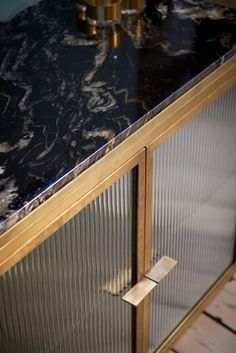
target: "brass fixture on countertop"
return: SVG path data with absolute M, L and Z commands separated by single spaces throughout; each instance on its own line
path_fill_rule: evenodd
M 108 47 L 113 48 L 118 48 L 120 45 L 123 37 L 131 34 L 132 32 L 132 38 L 138 47 L 145 29 L 142 13 L 146 3 L 146 0 L 76 0 L 78 6 L 77 19 L 77 27 L 84 32 L 96 37 L 106 39 Z
M 89 25 L 100 27 L 104 27 L 120 23 L 122 15 L 123 14 L 138 12 L 144 8 L 147 0 L 76 0 L 77 2 L 79 12 L 83 12 L 86 18 Z
M 119 0 L 85 0 L 86 6 L 86 16 L 89 23 L 99 26 L 105 26 L 110 24 L 119 23 L 121 19 L 121 1 Z

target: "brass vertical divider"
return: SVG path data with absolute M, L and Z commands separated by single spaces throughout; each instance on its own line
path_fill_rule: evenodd
M 153 151 L 148 147 L 145 148 L 146 154 L 146 178 L 145 187 L 146 191 L 145 212 L 145 248 L 144 269 L 145 273 L 149 271 L 151 267 L 152 253 L 151 248 L 152 250 L 152 208 L 153 174 Z M 143 340 L 143 353 L 148 353 L 149 341 L 149 335 L 150 313 L 150 294 L 145 299 L 143 304 L 144 306 L 144 310 L 143 333 L 144 337 Z
M 145 191 L 146 198 L 145 203 L 145 250 L 144 271 L 145 273 L 150 270 L 152 258 L 152 206 L 153 184 L 153 162 L 154 150 L 161 146 L 169 138 L 191 120 L 194 119 L 199 112 L 217 99 L 222 94 L 232 87 L 235 82 L 235 68 L 234 66 L 232 76 L 219 85 L 215 90 L 199 103 L 199 107 L 195 105 L 193 111 L 189 111 L 185 114 L 182 115 L 181 119 L 177 119 L 174 123 L 168 126 L 165 131 L 163 131 L 145 147 L 146 155 L 145 161 L 146 168 Z M 168 353 L 176 342 L 191 325 L 198 316 L 215 297 L 223 287 L 223 286 L 232 277 L 236 270 L 236 241 L 235 243 L 235 250 L 233 263 L 212 286 L 179 324 L 162 343 L 155 351 L 155 353 Z M 139 353 L 148 353 L 149 343 L 150 306 L 150 295 L 149 295 L 142 301 L 143 313 L 143 333 L 142 350 L 136 351 Z
M 140 281 L 143 276 L 145 272 L 145 207 L 146 191 L 145 184 L 146 176 L 145 153 L 144 149 L 142 157 L 138 165 L 137 186 L 137 234 L 136 257 L 137 271 L 136 282 Z M 135 338 L 135 353 L 143 353 L 143 328 L 144 308 L 144 304 L 142 301 L 136 309 Z
M 138 231 L 137 254 L 137 281 L 141 280 L 144 275 L 151 268 L 151 237 L 152 203 L 152 189 L 153 167 L 153 153 L 147 148 L 145 148 L 145 158 L 139 166 L 138 185 Z M 135 353 L 148 353 L 149 326 L 149 320 L 150 300 L 148 295 L 138 306 L 136 310 L 136 348 Z

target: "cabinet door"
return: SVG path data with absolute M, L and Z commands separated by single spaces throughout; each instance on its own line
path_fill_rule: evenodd
M 159 147 L 153 151 L 153 177 L 152 252 L 155 259 L 167 255 L 172 257 L 178 261 L 176 269 L 166 277 L 158 288 L 154 290 L 151 296 L 149 349 L 152 353 L 163 341 L 211 286 L 233 262 L 235 243 L 236 206 L 236 88 L 234 87 L 202 112 Z
M 1 321 L 0 334 L 1 353 L 110 353 L 132 353 L 134 349 L 135 329 L 133 308 L 121 300 L 122 296 L 132 285 L 135 280 L 137 270 L 135 258 L 137 228 L 134 223 L 136 219 L 136 188 L 137 168 L 134 168 L 123 176 L 87 206 L 83 210 L 57 231 L 48 239 L 5 274 L 0 280 L 0 317 Z

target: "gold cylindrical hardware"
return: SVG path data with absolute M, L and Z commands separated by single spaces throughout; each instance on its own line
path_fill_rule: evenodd
M 104 25 L 104 26 L 110 23 L 113 23 L 120 22 L 121 18 L 121 5 L 120 0 L 86 0 L 86 12 L 88 20 L 91 24 L 91 22 L 96 25 Z
M 121 31 L 115 31 L 117 32 L 113 32 L 108 38 L 108 42 L 110 47 L 113 48 L 117 48 L 119 47 L 121 43 L 122 33 Z
M 139 10 L 143 8 L 146 4 L 146 0 L 121 0 L 121 4 L 122 12 L 128 10 Z
M 160 282 L 176 265 L 177 261 L 167 256 L 163 256 L 151 269 L 151 270 L 147 272 L 143 278 L 132 288 L 122 297 L 123 300 L 134 306 L 138 306 L 138 305 Z
M 117 48 L 120 46 L 123 34 L 123 32 L 120 26 L 110 26 L 102 27 L 91 24 L 88 26 L 88 30 L 92 35 L 97 36 L 100 38 L 106 39 L 107 43 L 109 48 Z

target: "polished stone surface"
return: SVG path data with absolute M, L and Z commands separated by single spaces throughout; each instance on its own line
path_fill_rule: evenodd
M 76 4 L 69 0 L 65 1 L 43 0 L 37 5 L 25 9 L 8 22 L 0 24 L 0 109 L 1 113 L 0 128 L 0 234 L 21 219 L 54 193 L 125 139 L 160 111 L 235 53 L 236 33 L 236 11 L 196 0 L 172 1 L 172 6 L 167 6 L 168 1 L 150 1 L 145 11 L 139 16 L 126 16 L 114 35 L 107 36 L 90 33 L 85 22 L 76 18 Z M 120 44 L 114 47 L 114 37 Z

